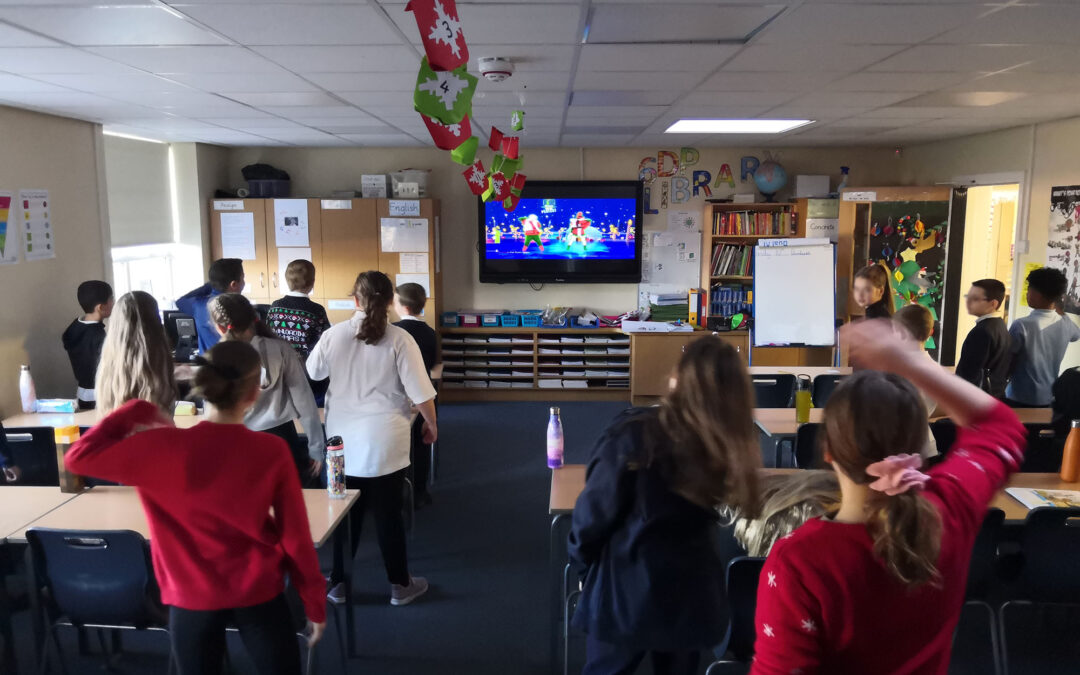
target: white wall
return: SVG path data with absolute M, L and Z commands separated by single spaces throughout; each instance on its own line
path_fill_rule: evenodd
M 0 411 L 4 416 L 19 412 L 18 379 L 19 364 L 30 363 L 40 397 L 74 397 L 75 382 L 59 337 L 68 324 L 81 313 L 76 298 L 77 284 L 90 279 L 107 279 L 104 261 L 109 239 L 103 225 L 104 173 L 98 169 L 102 139 L 99 125 L 0 106 L 0 144 L 8 161 L 0 162 L 0 189 L 11 191 L 27 188 L 49 189 L 56 259 L 30 262 L 21 259 L 17 265 L 0 266 L 0 284 L 5 290 L 0 335 Z
M 445 309 L 471 308 L 478 309 L 539 308 L 549 305 L 585 306 L 606 313 L 619 313 L 637 306 L 637 284 L 550 284 L 538 293 L 525 284 L 481 284 L 478 280 L 476 201 L 465 185 L 461 167 L 451 161 L 448 153 L 428 148 L 235 148 L 229 151 L 227 186 L 242 186 L 241 167 L 261 161 L 290 172 L 293 197 L 325 197 L 336 189 L 359 189 L 361 174 L 384 173 L 408 167 L 430 169 L 429 196 L 441 199 L 444 305 Z M 531 180 L 570 180 L 637 179 L 640 161 L 647 156 L 656 157 L 657 149 L 628 148 L 612 149 L 526 149 L 522 172 Z M 799 148 L 778 152 L 778 159 L 790 174 L 789 188 L 797 173 L 832 174 L 834 188 L 839 179 L 840 165 L 852 167 L 851 185 L 892 184 L 900 180 L 900 164 L 888 149 Z M 721 187 L 712 191 L 715 197 L 753 189 L 737 180 L 741 156 L 750 154 L 764 159 L 763 152 L 754 148 L 701 148 L 699 162 L 686 171 L 689 179 L 695 169 L 708 170 L 715 183 L 721 164 L 729 164 L 735 175 L 737 188 Z M 663 210 L 658 216 L 646 216 L 645 231 L 666 228 L 666 215 Z M 674 208 L 703 208 L 704 197 L 701 193 L 696 199 Z M 491 153 L 483 149 L 479 155 L 487 164 Z M 659 186 L 655 187 L 654 205 L 659 200 Z M 679 153 L 678 143 L 666 149 Z

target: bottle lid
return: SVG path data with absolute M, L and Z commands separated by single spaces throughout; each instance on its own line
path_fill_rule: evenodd
M 1073 419 L 1071 422 L 1071 427 L 1074 428 L 1080 428 L 1080 419 Z
M 343 439 L 339 436 L 334 436 L 327 439 L 326 443 L 327 449 L 334 448 L 343 448 Z
M 560 408 L 558 407 L 551 407 L 550 409 L 550 413 L 554 415 L 556 415 L 560 414 Z
M 20 365 L 20 370 L 23 371 L 27 371 L 28 369 L 28 365 Z
M 71 444 L 80 439 L 80 431 L 79 426 L 75 425 L 59 427 L 54 428 L 54 440 L 56 443 Z

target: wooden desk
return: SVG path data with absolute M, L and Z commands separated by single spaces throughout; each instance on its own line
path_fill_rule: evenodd
M 796 435 L 800 425 L 795 420 L 795 408 L 758 408 L 754 410 L 755 422 L 761 431 L 771 437 L 791 437 Z M 1017 408 L 1013 410 L 1022 423 L 1029 424 L 1048 424 L 1051 420 L 1051 410 L 1047 408 Z M 812 408 L 810 412 L 810 423 L 822 423 L 824 409 Z
M 75 425 L 82 427 L 92 427 L 101 419 L 97 411 L 91 410 L 74 413 L 21 413 L 4 419 L 3 423 L 5 430 L 22 427 L 58 427 Z M 177 428 L 184 429 L 193 427 L 205 420 L 205 415 L 178 415 L 173 417 L 174 423 Z M 298 433 L 304 432 L 299 419 L 294 421 Z M 320 418 L 325 424 L 325 409 L 320 408 Z
M 1013 475 L 1008 482 L 1008 487 L 1014 487 L 1073 491 L 1080 490 L 1080 483 L 1067 483 L 1061 480 L 1058 473 L 1019 473 Z M 995 498 L 991 504 L 992 507 L 1002 509 L 1005 513 L 1005 521 L 1022 522 L 1027 516 L 1028 508 L 1002 490 Z
M 793 374 L 798 375 L 802 374 L 809 375 L 812 379 L 825 374 L 846 376 L 852 374 L 853 370 L 851 367 L 801 366 L 795 366 L 750 366 L 748 369 L 751 375 Z
M 34 521 L 42 517 L 76 497 L 78 495 L 59 492 L 59 487 L 7 486 L 0 488 L 0 543 L 4 542 L 11 535 L 22 532 Z
M 549 515 L 568 514 L 572 513 L 577 499 L 584 489 L 586 469 L 586 465 L 582 464 L 565 465 L 561 468 L 552 470 L 551 484 L 549 502 Z

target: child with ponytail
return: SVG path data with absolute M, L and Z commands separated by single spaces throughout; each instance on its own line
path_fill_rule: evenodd
M 220 342 L 198 361 L 194 386 L 209 404 L 206 419 L 190 429 L 176 429 L 158 407 L 146 400 L 131 400 L 89 430 L 64 457 L 69 470 L 137 487 L 151 532 L 153 564 L 163 603 L 169 606 L 170 637 L 180 673 L 221 674 L 227 624 L 237 625 L 256 672 L 274 675 L 299 675 L 301 668 L 291 613 L 283 592 L 286 574 L 298 591 L 311 626 L 310 645 L 320 640 L 325 624 L 325 583 L 319 568 L 300 486 L 287 445 L 278 438 L 244 428 L 244 416 L 260 397 L 260 356 L 250 345 L 237 341 Z
M 863 308 L 867 319 L 882 318 L 890 318 L 894 312 L 894 308 L 890 280 L 891 274 L 886 266 L 881 262 L 865 266 L 855 273 L 853 284 L 853 298 L 858 305 Z
M 787 675 L 791 673 L 947 673 L 953 634 L 961 610 L 972 547 L 990 502 L 1011 474 L 1018 470 L 1024 455 L 1025 429 L 1010 409 L 971 384 L 947 372 L 921 354 L 919 345 L 890 321 L 864 321 L 844 328 L 853 363 L 864 368 L 842 382 L 825 408 L 825 458 L 835 469 L 841 489 L 841 508 L 830 518 L 812 520 L 774 545 L 763 570 L 758 592 L 756 656 L 751 672 L 755 675 Z M 918 453 L 926 441 L 926 409 L 915 386 L 932 396 L 961 429 L 945 460 L 923 474 Z
M 245 424 L 254 431 L 264 431 L 282 438 L 289 446 L 300 476 L 302 485 L 313 486 L 319 476 L 325 452 L 325 434 L 313 393 L 299 356 L 289 343 L 281 339 L 265 324 L 260 321 L 254 308 L 245 297 L 237 293 L 224 293 L 209 300 L 208 312 L 223 340 L 249 342 L 261 356 L 260 396 L 245 418 Z M 300 418 L 307 438 L 307 448 L 301 441 L 293 422 Z

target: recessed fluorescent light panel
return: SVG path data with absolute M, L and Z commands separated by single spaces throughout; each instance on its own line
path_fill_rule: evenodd
M 161 144 L 167 144 L 166 141 L 144 137 L 136 135 L 118 132 L 105 129 L 101 132 L 105 135 L 139 141 Z
M 810 123 L 814 120 L 749 119 L 685 119 L 675 122 L 664 133 L 694 133 L 698 134 L 709 133 L 745 134 L 780 134 Z

